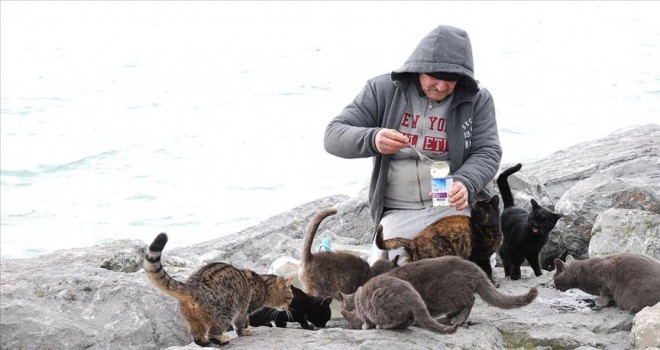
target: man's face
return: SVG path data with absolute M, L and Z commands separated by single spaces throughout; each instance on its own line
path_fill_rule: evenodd
M 437 101 L 441 101 L 452 93 L 456 87 L 457 81 L 449 81 L 439 80 L 423 73 L 419 75 L 419 81 L 422 88 L 427 97 L 433 100 Z

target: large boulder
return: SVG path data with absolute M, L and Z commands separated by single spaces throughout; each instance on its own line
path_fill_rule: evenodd
M 592 229 L 592 237 L 589 246 L 588 252 L 590 257 L 600 256 L 623 251 L 636 252 L 648 255 L 660 260 L 660 215 L 644 210 L 629 210 L 612 208 L 598 215 Z

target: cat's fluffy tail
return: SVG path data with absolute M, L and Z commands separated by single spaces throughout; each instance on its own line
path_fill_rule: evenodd
M 337 209 L 332 207 L 326 208 L 318 212 L 313 218 L 308 227 L 305 239 L 301 253 L 301 259 L 303 262 L 307 262 L 311 260 L 312 256 L 312 246 L 315 235 L 321 222 L 327 217 L 333 215 L 337 213 Z
M 409 239 L 398 237 L 390 238 L 392 239 L 383 240 L 383 230 L 382 225 L 379 225 L 378 229 L 377 229 L 375 242 L 377 247 L 382 250 L 390 250 L 403 247 L 406 250 L 411 249 L 412 245 L 412 241 Z
M 510 175 L 520 170 L 522 166 L 519 162 L 518 164 L 505 170 L 498 176 L 497 180 L 497 184 L 504 204 L 504 208 L 514 206 L 514 199 L 509 185 L 507 180 Z
M 172 278 L 163 268 L 161 261 L 161 254 L 168 240 L 166 233 L 160 233 L 151 244 L 145 253 L 143 261 L 143 266 L 151 282 L 163 292 L 180 300 L 184 299 L 190 296 L 190 291 L 187 285 Z
M 500 292 L 495 287 L 490 281 L 486 280 L 487 282 L 478 284 L 476 291 L 482 299 L 491 305 L 499 308 L 506 309 L 518 308 L 529 304 L 538 296 L 538 291 L 536 287 L 531 288 L 526 294 L 518 295 L 507 295 Z

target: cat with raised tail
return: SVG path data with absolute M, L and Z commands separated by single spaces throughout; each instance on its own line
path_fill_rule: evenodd
M 636 313 L 647 306 L 652 306 L 660 302 L 660 261 L 652 257 L 642 254 L 625 252 L 590 258 L 585 260 L 575 260 L 569 255 L 565 263 L 559 259 L 554 260 L 556 269 L 553 278 L 555 287 L 563 292 L 569 289 L 576 288 L 590 294 L 599 296 L 596 302 L 597 306 L 604 307 L 609 305 L 611 301 L 622 308 Z
M 498 253 L 503 263 L 505 276 L 517 281 L 521 276 L 521 266 L 526 259 L 537 277 L 542 275 L 539 258 L 540 251 L 547 242 L 550 231 L 554 228 L 557 222 L 563 215 L 555 212 L 538 204 L 536 200 L 531 199 L 532 210 L 530 211 L 515 206 L 513 196 L 508 181 L 508 177 L 521 169 L 522 164 L 518 164 L 505 170 L 498 176 L 497 182 L 504 206 L 501 216 L 501 229 L 503 236 L 503 241 Z
M 375 241 L 377 247 L 382 250 L 388 250 L 402 248 L 408 263 L 424 259 L 452 255 L 458 256 L 472 261 L 482 268 L 494 285 L 498 285 L 493 278 L 490 258 L 500 247 L 502 240 L 502 234 L 500 230 L 499 196 L 494 196 L 489 200 L 478 201 L 472 206 L 470 216 L 460 215 L 453 215 L 442 218 L 429 225 L 411 239 L 396 237 L 384 240 L 382 230 L 377 233 Z
M 462 325 L 468 318 L 475 301 L 475 293 L 479 295 L 487 304 L 504 309 L 520 308 L 529 304 L 537 297 L 538 292 L 537 288 L 531 288 L 526 294 L 518 295 L 507 295 L 498 291 L 481 268 L 471 261 L 455 256 L 444 256 L 444 257 L 425 259 L 404 265 L 387 273 L 386 275 L 398 278 L 410 283 L 422 298 L 425 303 L 430 315 L 435 318 L 445 315 L 452 325 Z
M 449 326 L 441 324 L 431 317 L 422 298 L 409 282 L 387 275 L 380 275 L 371 279 L 358 289 L 355 293 L 348 295 L 340 293 L 342 304 L 342 314 L 350 323 L 351 328 L 356 329 L 361 328 L 365 330 L 373 328 L 380 329 L 404 329 L 414 324 L 417 326 L 437 333 L 446 334 L 456 332 L 457 325 Z
M 308 294 L 317 296 L 338 298 L 338 293 L 351 294 L 370 279 L 385 272 L 389 271 L 397 266 L 398 256 L 391 260 L 378 260 L 371 266 L 364 260 L 358 256 L 349 252 L 339 251 L 324 251 L 315 253 L 311 251 L 315 235 L 321 222 L 327 217 L 338 213 L 336 208 L 327 208 L 318 212 L 313 218 L 309 225 L 301 252 L 301 262 L 299 272 L 299 279 L 303 283 Z M 376 228 L 382 232 L 382 226 Z
M 285 278 L 272 275 L 260 275 L 251 270 L 245 269 L 240 270 L 228 264 L 219 262 L 209 264 L 190 275 L 185 283 L 173 279 L 164 269 L 161 262 L 161 254 L 168 240 L 166 233 L 160 233 L 147 249 L 143 259 L 143 266 L 150 281 L 163 292 L 179 300 L 180 312 L 187 322 L 189 331 L 195 343 L 200 346 L 207 346 L 213 343 L 221 345 L 229 343 L 230 337 L 223 333 L 233 328 L 239 336 L 248 336 L 253 334 L 249 327 L 249 314 L 257 311 L 266 306 L 285 311 L 293 299 L 291 288 L 293 277 Z

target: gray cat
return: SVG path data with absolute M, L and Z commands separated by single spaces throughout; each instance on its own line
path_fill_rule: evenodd
M 660 262 L 652 257 L 636 253 L 616 253 L 584 260 L 575 260 L 569 255 L 566 262 L 555 259 L 556 272 L 553 277 L 556 288 L 562 292 L 572 288 L 576 288 L 593 295 L 600 295 L 595 305 L 603 307 L 608 305 L 612 300 L 622 308 L 636 313 L 645 307 L 654 305 L 660 301 Z
M 372 267 L 363 259 L 353 253 L 338 251 L 311 253 L 312 242 L 320 224 L 326 217 L 338 213 L 336 208 L 326 208 L 316 214 L 309 225 L 306 237 L 301 252 L 301 262 L 299 272 L 299 279 L 304 284 L 306 293 L 317 296 L 338 298 L 338 293 L 351 294 L 371 278 L 393 269 L 397 264 L 399 256 L 395 257 L 392 261 L 386 260 L 376 261 Z M 379 225 L 378 230 L 382 231 L 382 226 Z
M 475 300 L 475 292 L 487 303 L 498 308 L 508 309 L 521 307 L 530 304 L 536 297 L 538 293 L 537 288 L 531 288 L 526 294 L 514 296 L 507 295 L 499 292 L 482 269 L 473 262 L 456 256 L 446 256 L 437 258 L 425 259 L 407 264 L 391 271 L 386 274 L 409 282 L 422 297 L 431 316 L 436 317 L 445 315 L 453 325 L 461 325 L 467 320 Z
M 410 283 L 394 277 L 385 275 L 381 275 L 371 279 L 357 290 L 353 295 L 339 294 L 342 301 L 342 314 L 350 323 L 352 328 L 372 329 L 375 325 L 375 329 L 404 329 L 416 322 L 416 325 L 434 332 L 445 334 L 456 332 L 457 325 L 447 326 L 439 323 L 430 316 L 422 298 Z

